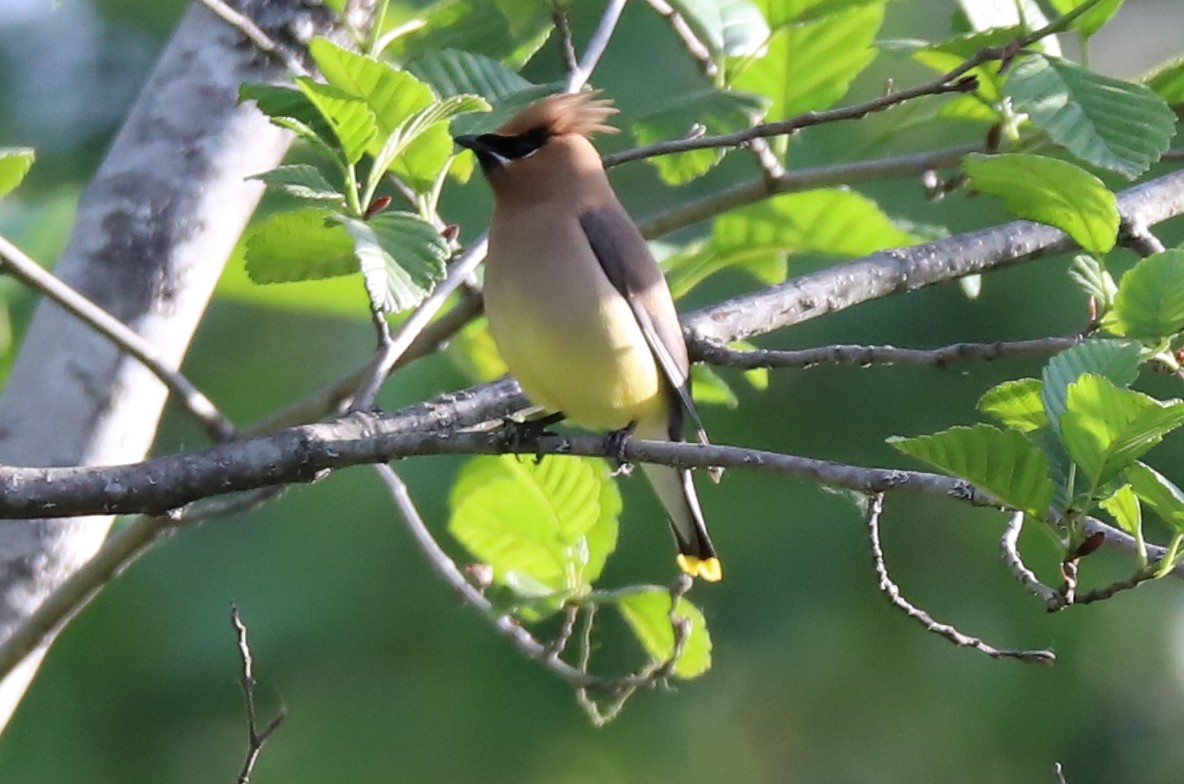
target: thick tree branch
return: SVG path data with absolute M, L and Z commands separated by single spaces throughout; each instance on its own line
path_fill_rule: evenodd
M 989 343 L 957 343 L 934 349 L 912 349 L 889 346 L 834 345 L 798 350 L 741 350 L 703 342 L 691 345 L 692 358 L 709 364 L 743 369 L 796 367 L 802 368 L 825 364 L 852 364 L 864 366 L 879 364 L 904 364 L 943 367 L 957 360 L 989 360 L 1018 356 L 1051 356 L 1079 343 L 1083 339 L 1080 335 L 1016 341 L 1004 341 Z
M 43 268 L 4 237 L 0 236 L 0 268 L 43 295 L 83 322 L 97 334 L 107 338 L 119 349 L 126 352 L 138 360 L 164 383 L 172 394 L 205 429 L 214 441 L 229 440 L 235 436 L 237 430 L 206 395 L 169 363 L 153 345 L 106 311 Z
M 69 242 L 53 271 L 62 282 L 125 324 L 153 349 L 164 367 L 178 367 L 224 263 L 262 194 L 262 183 L 246 178 L 280 163 L 291 136 L 273 126 L 253 108 L 237 103 L 238 89 L 243 81 L 274 82 L 284 79 L 284 66 L 258 52 L 240 33 L 202 6 L 193 6 L 182 20 L 96 175 L 83 194 Z M 52 302 L 45 302 L 34 316 L 0 401 L 0 462 L 30 465 L 79 465 L 120 463 L 142 459 L 153 439 L 168 390 L 145 366 Z M 0 522 L 0 639 L 7 639 L 63 580 L 96 552 L 110 526 L 110 517 L 84 520 L 43 519 L 35 523 Z M 239 6 L 270 39 L 299 54 L 312 34 L 336 34 L 332 17 L 324 8 L 274 0 L 247 0 Z M 0 725 L 6 723 L 39 663 L 42 647 L 0 685 Z
M 765 333 L 872 300 L 987 271 L 1004 268 L 1074 247 L 1068 236 L 1055 228 L 1027 221 L 1017 221 L 907 248 L 888 250 L 791 279 L 781 284 L 740 296 L 687 315 L 683 327 L 691 340 L 724 343 Z M 1184 213 L 1184 171 L 1177 171 L 1125 190 L 1118 197 L 1119 211 L 1125 220 L 1153 225 Z

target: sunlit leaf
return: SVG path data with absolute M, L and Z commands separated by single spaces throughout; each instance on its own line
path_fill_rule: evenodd
M 1054 432 L 1060 433 L 1060 419 L 1066 408 L 1067 387 L 1083 374 L 1090 373 L 1105 377 L 1119 387 L 1129 386 L 1137 377 L 1140 354 L 1139 344 L 1130 341 L 1110 340 L 1089 340 L 1073 346 L 1053 357 L 1045 367 L 1042 375 L 1043 383 L 1042 392 L 1046 414 Z
M 397 312 L 414 307 L 429 295 L 434 287 L 444 276 L 444 261 L 449 254 L 448 246 L 435 227 L 413 214 L 398 212 L 384 212 L 366 221 L 340 216 L 336 218 L 353 239 L 354 253 L 358 260 L 373 307 L 384 312 Z
M 598 577 L 608 555 L 615 546 L 617 521 L 621 506 L 619 494 L 604 461 L 580 458 L 549 459 L 539 463 L 506 455 L 494 457 L 475 457 L 464 465 L 451 494 L 449 530 L 476 559 L 492 567 L 496 583 L 519 588 L 533 584 L 548 592 L 572 591 L 587 586 Z
M 709 243 L 695 244 L 665 260 L 672 288 L 677 298 L 714 273 L 732 267 L 744 269 L 766 283 L 781 282 L 787 274 L 787 254 L 816 253 L 842 257 L 856 257 L 888 248 L 912 245 L 917 241 L 913 235 L 897 227 L 872 200 L 858 193 L 842 189 L 822 189 L 781 195 L 725 214 L 715 220 Z
M 1084 13 L 1072 22 L 1069 27 L 1080 32 L 1082 36 L 1087 38 L 1092 36 L 1108 22 L 1123 4 L 1123 0 L 1102 0 L 1098 4 Z M 1064 15 L 1092 0 L 1048 0 L 1058 14 Z
M 1001 383 L 984 394 L 977 403 L 979 410 L 994 417 L 1006 426 L 1024 432 L 1034 430 L 1049 425 L 1041 394 L 1043 384 L 1039 379 L 1025 378 Z
M 1137 463 L 1124 470 L 1124 478 L 1128 481 L 1140 500 L 1166 523 L 1179 532 L 1184 532 L 1184 492 L 1173 482 L 1154 469 L 1142 463 Z
M 1030 154 L 985 155 L 973 153 L 964 158 L 963 166 L 975 190 L 1002 198 L 1010 211 L 1019 217 L 1044 223 L 1063 230 L 1085 249 L 1098 253 L 1106 253 L 1115 246 L 1120 220 L 1116 198 L 1096 176 L 1066 161 Z
M 305 164 L 292 164 L 281 166 L 273 170 L 256 175 L 252 179 L 262 180 L 269 187 L 292 197 L 312 201 L 325 202 L 331 206 L 344 206 L 345 200 L 341 192 L 328 182 L 316 167 Z
M 1101 375 L 1083 374 L 1067 388 L 1066 409 L 1060 420 L 1062 437 L 1071 457 L 1091 479 L 1095 488 L 1103 485 L 1161 441 L 1164 435 L 1184 423 L 1184 404 L 1179 401 L 1163 404 L 1143 394 L 1118 387 Z
M 667 590 L 656 587 L 631 592 L 619 598 L 616 603 L 618 608 L 655 666 L 668 662 L 675 653 L 676 634 L 671 619 L 671 597 Z M 680 656 L 673 666 L 672 673 L 679 678 L 688 679 L 700 676 L 710 668 L 712 644 L 702 612 L 685 598 L 679 598 L 672 615 L 683 620 L 687 630 Z
M 1133 536 L 1138 535 L 1141 530 L 1142 524 L 1141 508 L 1137 494 L 1129 484 L 1124 484 L 1108 498 L 1101 501 L 1100 505 L 1113 516 L 1120 528 Z
M 483 97 L 492 107 L 491 112 L 465 115 L 452 120 L 452 129 L 454 134 L 473 134 L 490 132 L 502 125 L 527 105 L 548 95 L 562 91 L 563 83 L 533 84 L 503 64 L 486 56 L 464 51 L 450 49 L 438 52 L 428 52 L 408 66 L 408 70 L 431 87 L 441 97 L 468 94 Z
M 844 8 L 808 22 L 782 24 L 774 29 L 762 56 L 738 66 L 731 86 L 768 97 L 771 101 L 767 114 L 774 119 L 784 119 L 807 111 L 827 109 L 846 94 L 852 81 L 874 60 L 877 51 L 873 45 L 884 18 L 883 3 Z M 762 6 L 766 8 L 775 0 L 762 0 Z
M 967 480 L 1007 505 L 1043 519 L 1052 500 L 1053 486 L 1049 478 L 1049 465 L 1045 454 L 1017 430 L 1001 430 L 990 425 L 980 424 L 972 427 L 956 427 L 935 434 L 910 438 L 892 437 L 888 442 L 902 452 L 928 463 L 942 471 Z
M 344 228 L 330 221 L 335 214 L 328 209 L 308 208 L 276 213 L 265 220 L 255 229 L 246 244 L 246 271 L 254 283 L 276 283 L 316 279 L 344 275 L 360 271 L 353 253 L 353 243 Z
M 413 62 L 429 52 L 454 49 L 481 54 L 503 63 L 514 69 L 521 68 L 547 39 L 553 25 L 547 4 L 538 0 L 435 0 L 424 7 L 417 15 L 427 23 L 422 28 L 397 40 L 387 53 L 400 62 Z
M 1144 258 L 1123 275 L 1114 299 L 1113 322 L 1107 324 L 1115 333 L 1153 344 L 1184 330 L 1184 250 L 1173 249 Z
M 1069 273 L 1070 277 L 1081 287 L 1086 294 L 1093 298 L 1101 311 L 1105 312 L 1111 307 L 1118 290 L 1117 286 L 1112 277 L 1099 260 L 1086 254 L 1076 254 L 1072 262 Z
M 35 149 L 20 146 L 19 148 L 0 148 L 0 198 L 4 197 L 18 186 L 32 166 L 35 160 Z
M 1166 151 L 1175 132 L 1175 116 L 1164 100 L 1147 87 L 1103 76 L 1081 66 L 1059 58 L 1033 55 L 1023 58 L 1012 68 L 1005 87 L 1017 111 L 1027 113 L 1034 125 L 1046 132 L 1051 140 L 1067 149 L 1083 161 L 1133 178 L 1143 173 Z
M 1184 104 L 1184 56 L 1179 56 L 1153 70 L 1139 81 L 1143 83 L 1170 104 L 1177 106 Z
M 320 113 L 331 129 L 346 163 L 353 164 L 358 162 L 378 133 L 374 114 L 364 101 L 338 88 L 317 82 L 307 77 L 297 77 L 296 82 L 299 88 Z

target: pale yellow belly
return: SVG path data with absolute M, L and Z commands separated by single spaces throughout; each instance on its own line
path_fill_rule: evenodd
M 493 233 L 485 281 L 485 306 L 493 336 L 512 375 L 516 377 L 531 401 L 553 411 L 561 411 L 577 424 L 594 429 L 618 429 L 636 421 L 665 421 L 667 402 L 659 369 L 627 302 L 609 283 L 588 247 L 575 241 L 583 236 L 572 234 L 566 247 L 579 248 L 584 255 L 568 259 L 548 258 L 544 263 L 525 263 L 522 254 L 538 254 L 555 245 L 556 237 L 536 235 L 515 240 L 512 247 Z

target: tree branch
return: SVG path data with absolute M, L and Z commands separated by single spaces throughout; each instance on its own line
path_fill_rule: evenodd
M 941 637 L 958 646 L 973 648 L 993 658 L 1008 658 L 1034 664 L 1049 665 L 1055 662 L 1055 653 L 1050 650 L 1008 650 L 995 648 L 979 638 L 964 634 L 954 626 L 936 621 L 926 612 L 907 600 L 889 574 L 885 562 L 879 534 L 879 523 L 883 507 L 883 493 L 877 493 L 871 498 L 865 517 L 873 563 L 880 591 L 891 604 L 928 631 Z
M 99 306 L 43 268 L 7 239 L 0 235 L 0 267 L 34 290 L 49 298 L 118 348 L 134 357 L 166 385 L 172 394 L 203 427 L 214 441 L 232 440 L 236 433 L 236 428 L 221 412 L 206 395 L 170 364 L 154 346 Z

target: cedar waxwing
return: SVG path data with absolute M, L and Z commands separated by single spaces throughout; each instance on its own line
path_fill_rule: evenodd
M 591 429 L 632 430 L 645 439 L 683 441 L 683 416 L 689 414 L 702 439 L 702 427 L 691 396 L 688 353 L 670 290 L 643 237 L 618 200 L 588 134 L 617 130 L 604 123 L 617 110 L 593 93 L 555 95 L 530 105 L 494 133 L 457 137 L 457 143 L 475 152 L 495 195 L 485 276 L 485 309 L 493 337 L 506 364 L 532 402 Z M 715 582 L 722 578 L 721 566 L 709 537 L 689 470 L 646 464 L 642 467 L 665 507 L 678 550 L 677 563 L 685 573 Z

